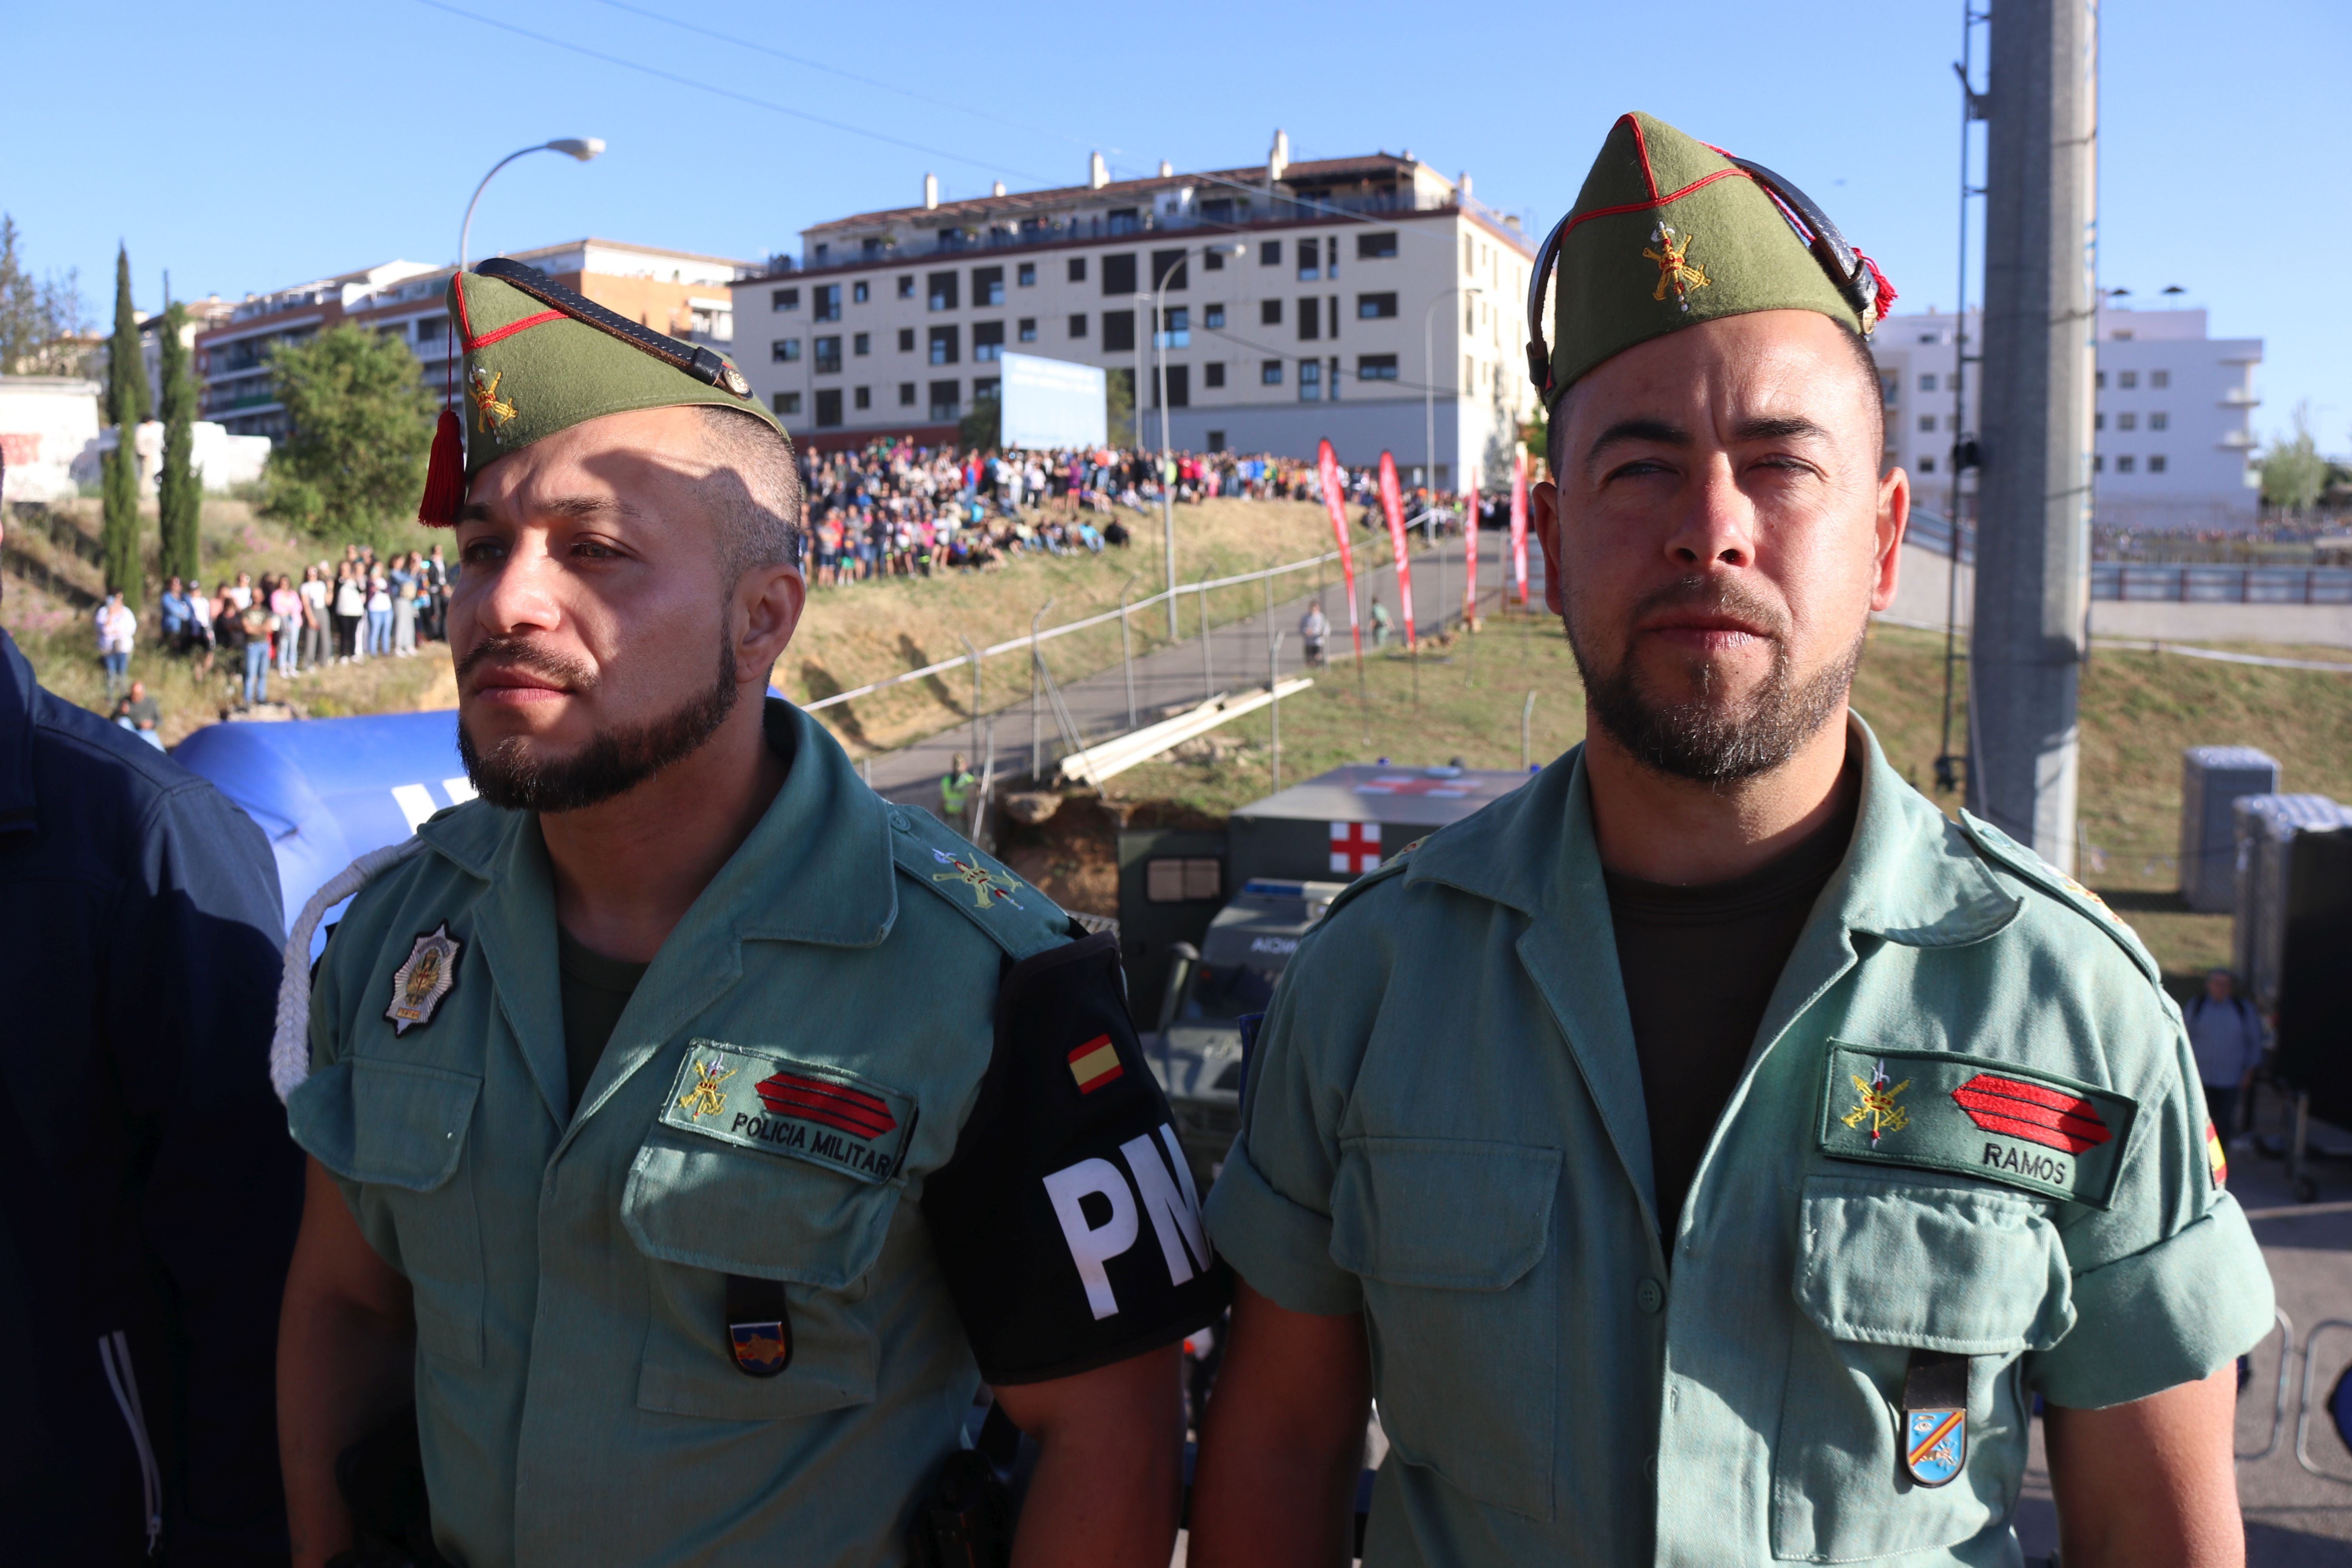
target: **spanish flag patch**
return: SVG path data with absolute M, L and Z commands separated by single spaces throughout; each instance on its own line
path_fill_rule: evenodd
M 1123 1069 L 1109 1037 L 1105 1033 L 1072 1049 L 1066 1059 L 1081 1094 L 1089 1093 L 1122 1077 Z
M 2227 1165 L 2224 1145 L 2214 1124 L 2209 1120 L 2206 1131 L 2206 1150 L 2213 1182 L 2217 1188 L 2226 1185 Z

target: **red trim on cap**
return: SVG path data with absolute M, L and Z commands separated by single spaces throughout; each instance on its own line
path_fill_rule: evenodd
M 1636 144 L 1638 156 L 1645 184 L 1654 204 L 1658 200 L 1658 191 L 1646 146 L 1646 141 L 1635 115 L 1629 113 L 1622 118 L 1631 127 Z
M 1625 204 L 1597 209 L 1580 215 L 1571 221 L 1562 237 L 1584 222 L 1594 218 L 1654 209 L 1680 199 L 1724 177 L 1748 177 L 1745 171 L 1733 167 L 1712 173 L 1675 192 L 1647 201 Z
M 464 346 L 467 352 L 495 343 L 506 338 L 540 324 L 565 319 L 563 312 L 552 309 L 521 319 L 476 338 L 467 339 Z
M 466 299 L 462 272 L 453 282 L 453 293 L 457 302 L 461 347 L 471 342 L 472 331 Z

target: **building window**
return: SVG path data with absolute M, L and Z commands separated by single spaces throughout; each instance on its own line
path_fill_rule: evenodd
M 853 393 L 853 406 L 858 410 L 866 410 L 871 408 L 871 388 L 866 386 L 857 386 Z
M 798 362 L 801 358 L 801 341 L 797 338 L 772 341 L 772 360 L 775 363 L 790 363 Z
M 1155 335 L 1155 347 L 1181 348 L 1189 346 L 1189 309 L 1181 306 L 1162 307 L 1159 331 Z
M 1103 256 L 1103 266 L 1101 269 L 1101 292 L 1105 297 L 1131 296 L 1136 292 L 1137 258 L 1133 253 Z
M 2103 370 L 2095 371 L 2095 389 L 2105 389 L 2106 385 L 2106 373 Z
M 1207 436 L 1207 449 L 1213 452 L 1222 452 L 1227 449 L 1226 433 L 1222 430 L 1210 430 Z
M 446 334 L 448 323 L 446 316 L 443 315 L 420 319 L 416 323 L 416 339 L 419 343 L 432 343 L 440 342 Z
M 1081 283 L 1087 280 L 1087 260 L 1083 256 L 1068 259 L 1066 267 L 1066 281 L 1073 283 Z
M 1936 416 L 1931 414 L 1924 414 L 1917 416 L 1917 427 L 1922 432 L 1932 433 L 1937 427 Z
M 2095 430 L 2104 430 L 2106 426 L 2106 415 L 2103 412 L 2095 412 L 2094 422 Z
M 1154 250 L 1151 254 L 1151 277 L 1154 289 L 1173 291 L 1188 289 L 1189 284 L 1188 271 L 1185 263 L 1186 250 L 1179 249 Z
M 2133 473 L 2136 468 L 2136 458 L 2130 455 L 2118 456 L 2116 462 L 2116 468 L 2119 473 Z
M 1278 240 L 1266 240 L 1261 242 L 1259 248 L 1260 266 L 1279 266 L 1282 258 L 1282 242 Z
M 2128 431 L 2135 430 L 2137 426 L 2137 414 L 2130 412 L 2120 413 L 2117 419 L 2117 426 L 2120 430 Z
M 1016 285 L 1024 288 L 1035 286 L 1036 279 L 1036 265 L 1033 262 L 1019 264 L 1016 274 Z
M 1225 325 L 1225 307 L 1222 303 L 1206 305 L 1203 309 L 1204 318 L 1204 328 L 1208 330 L 1222 330 Z
M 1356 253 L 1359 259 L 1394 258 L 1398 254 L 1398 236 L 1394 231 L 1378 233 L 1360 234 L 1357 237 Z
M 1398 295 L 1393 292 L 1359 294 L 1358 311 L 1360 319 L 1391 319 L 1398 315 Z
M 929 418 L 935 422 L 946 422 L 960 419 L 959 383 L 952 380 L 933 382 L 929 384 Z
M 1280 385 L 1284 380 L 1284 362 L 1277 360 L 1262 361 L 1261 376 L 1262 385 Z
M 2126 370 L 2119 373 L 2118 384 L 2121 389 L 2137 389 L 2138 378 L 2136 371 Z
M 2148 428 L 2153 431 L 2162 431 L 2168 428 L 2168 413 L 2161 411 L 2151 412 L 2148 417 Z
M 815 287 L 814 293 L 814 318 L 820 321 L 838 321 L 841 318 L 841 288 L 837 283 Z
M 1927 475 L 1936 472 L 1936 459 L 1932 456 L 1923 455 L 1918 458 L 1916 465 L 1917 471 Z
M 856 356 L 866 356 L 870 353 L 871 333 L 861 332 L 854 335 L 852 342 L 852 353 Z
M 1391 353 L 1359 355 L 1358 378 L 1362 381 L 1381 380 L 1394 381 L 1400 378 L 1399 357 Z
M 1005 329 L 1003 321 L 974 323 L 972 340 L 973 359 L 977 362 L 997 361 L 1002 357 Z
M 797 416 L 802 412 L 803 395 L 800 392 L 781 392 L 773 395 L 772 401 L 774 411 L 780 416 Z
M 861 280 L 852 284 L 852 302 L 862 303 L 869 302 L 870 298 L 870 284 L 866 281 Z
M 1225 365 L 1222 361 L 1204 364 L 1204 387 L 1211 389 L 1222 389 L 1225 384 Z M 1213 448 L 1218 444 L 1213 441 Z
M 1880 377 L 1883 401 L 1887 406 L 1893 406 L 1899 399 L 1899 377 L 1892 374 L 1882 373 Z
M 1082 339 L 1087 337 L 1088 326 L 1088 320 L 1086 313 L 1072 313 L 1068 318 L 1067 328 L 1067 335 L 1074 339 Z
M 772 311 L 796 310 L 800 305 L 800 290 L 796 288 L 783 288 L 771 290 Z
M 1204 251 L 1202 257 L 1204 270 L 1223 270 L 1226 263 L 1225 255 L 1222 249 L 1211 248 Z
M 899 405 L 911 407 L 917 404 L 917 383 L 900 383 L 898 387 L 898 402 Z
M 1301 341 L 1315 340 L 1320 335 L 1320 300 L 1315 297 L 1307 297 L 1300 300 L 1297 316 L 1297 336 Z
M 1328 363 L 1328 396 L 1331 401 L 1339 401 L 1341 394 L 1342 366 L 1340 359 L 1337 356 L 1332 356 Z
M 996 378 L 978 378 L 973 382 L 973 402 L 999 398 L 1001 391 L 1001 381 Z
M 815 395 L 815 422 L 819 427 L 835 427 L 843 424 L 843 401 L 841 388 L 819 389 Z
M 1283 320 L 1283 300 L 1275 299 L 1261 301 L 1261 325 L 1279 326 Z
M 929 329 L 929 363 L 935 365 L 957 363 L 959 360 L 959 331 L 954 325 L 943 325 Z
M 912 274 L 899 275 L 897 280 L 897 297 L 900 299 L 912 299 L 915 294 L 915 279 Z
M 1187 407 L 1190 402 L 1189 364 L 1167 364 L 1162 367 L 1165 379 L 1166 403 L 1170 407 Z
M 1139 209 L 1132 207 L 1109 210 L 1106 215 L 1108 231 L 1115 234 L 1136 232 L 1139 227 Z
M 1299 280 L 1311 280 L 1317 278 L 1321 247 L 1316 238 L 1308 237 L 1297 241 L 1297 276 Z
M 959 298 L 958 274 L 952 271 L 930 273 L 928 278 L 928 309 L 933 312 L 958 309 Z
M 2167 389 L 2169 384 L 2169 370 L 2159 369 L 2149 372 L 2149 386 L 2155 389 Z M 2151 458 L 2152 468 L 2157 459 Z
M 1003 268 L 999 267 L 973 268 L 971 285 L 972 302 L 975 307 L 1000 306 L 1003 303 L 1004 294 Z
M 1937 377 L 1934 373 L 1920 374 L 1918 390 L 1924 393 L 1934 393 L 1937 388 Z
M 2105 460 L 2104 454 L 2094 454 L 2094 472 L 2105 471 Z
M 2167 472 L 2167 458 L 2163 454 L 2149 455 L 2147 462 L 2147 471 L 2152 474 Z
M 818 336 L 813 340 L 814 370 L 819 373 L 838 373 L 842 368 L 842 339 L 837 335 Z
M 1017 322 L 1016 338 L 1023 342 L 1033 342 L 1038 340 L 1036 318 L 1022 318 Z
M 1319 401 L 1321 397 L 1322 367 L 1319 361 L 1310 359 L 1300 362 L 1298 372 L 1298 396 L 1301 401 Z
M 899 353 L 912 353 L 915 349 L 915 330 L 910 328 L 900 328 L 898 333 L 897 346 Z
M 1103 331 L 1101 337 L 1101 347 L 1105 353 L 1130 351 L 1135 347 L 1136 312 L 1129 310 L 1102 312 Z

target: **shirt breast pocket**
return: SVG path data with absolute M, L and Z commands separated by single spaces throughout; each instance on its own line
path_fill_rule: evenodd
M 289 1126 L 299 1142 L 334 1174 L 360 1185 L 358 1210 L 362 1230 L 410 1283 L 420 1350 L 476 1366 L 482 1364 L 485 1272 L 479 1214 L 465 1143 L 481 1089 L 480 1077 L 418 1064 L 358 1056 L 320 1068 L 294 1090 L 288 1102 Z
M 898 1191 L 799 1162 L 657 1131 L 638 1150 L 623 1194 L 622 1221 L 647 1262 L 651 1321 L 646 1339 L 636 1401 L 642 1409 L 721 1420 L 764 1420 L 797 1417 L 869 1402 L 876 1394 L 879 1329 L 869 1278 L 886 1245 Z M 736 1365 L 727 1337 L 724 1279 L 729 1273 L 785 1282 L 793 1346 L 791 1363 L 780 1375 L 750 1377 Z
M 1496 1142 L 1433 1139 L 1365 1138 L 1345 1141 L 1332 1194 L 1332 1260 L 1360 1279 L 1384 1430 L 1400 1459 L 1433 1469 L 1468 1496 L 1540 1521 L 1553 1517 L 1554 1407 L 1558 1386 L 1559 1261 L 1550 1226 L 1561 1162 L 1558 1150 Z
M 2003 1516 L 2021 1479 L 2028 1444 L 2020 1357 L 2055 1344 L 2072 1326 L 2071 1274 L 2048 1200 L 1964 1183 L 1822 1174 L 1810 1177 L 1801 1194 L 1791 1355 L 1774 1458 L 1772 1529 L 1776 1559 L 1851 1562 L 1951 1545 L 1969 1539 Z M 1932 1489 L 1916 1485 L 1905 1468 L 1903 1390 L 1913 1350 L 1969 1356 L 1964 1469 L 1949 1484 Z

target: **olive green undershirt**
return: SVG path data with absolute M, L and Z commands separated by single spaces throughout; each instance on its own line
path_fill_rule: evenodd
M 560 990 L 571 1101 L 575 1110 L 622 1013 L 649 965 L 615 960 L 598 954 L 576 941 L 558 924 Z
M 1659 884 L 1604 871 L 1621 973 L 1643 1077 L 1660 1227 L 1671 1238 L 1709 1137 L 1747 1063 L 1765 1011 L 1814 904 L 1845 854 L 1853 835 L 1860 795 L 1857 772 L 1851 765 L 1842 783 L 1845 804 L 1823 826 L 1764 867 L 1731 880 L 1693 887 Z

